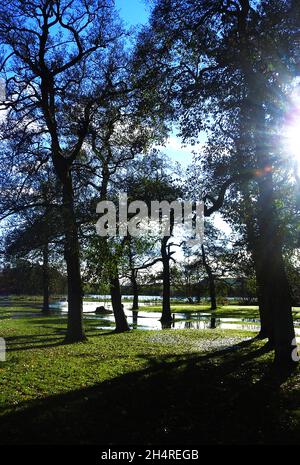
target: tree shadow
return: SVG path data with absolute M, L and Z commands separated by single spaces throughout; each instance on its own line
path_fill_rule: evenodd
M 101 445 L 128 444 L 187 444 L 263 444 L 294 443 L 298 442 L 298 433 L 289 430 L 288 418 L 280 400 L 280 389 L 268 384 L 265 377 L 270 361 L 263 356 L 268 349 L 260 346 L 255 340 L 246 341 L 231 348 L 215 351 L 204 355 L 190 354 L 179 356 L 175 354 L 157 357 L 141 354 L 148 368 L 123 375 L 88 388 L 77 390 L 20 406 L 23 410 L 3 416 L 4 423 L 0 426 L 0 436 L 2 444 L 96 444 Z
M 65 341 L 65 337 L 67 332 L 66 328 L 58 328 L 54 326 L 44 325 L 39 328 L 44 328 L 48 330 L 52 329 L 52 333 L 49 332 L 44 334 L 39 333 L 35 335 L 32 334 L 28 335 L 12 336 L 6 337 L 7 348 L 7 352 L 14 352 L 25 351 L 33 349 L 43 349 L 54 347 L 61 345 L 66 345 L 73 344 Z M 102 332 L 98 334 L 98 330 L 96 336 L 106 336 L 116 334 L 113 330 L 112 331 Z M 86 332 L 88 336 L 95 336 L 96 331 L 92 328 L 88 328 Z
M 55 347 L 64 344 L 64 340 L 57 337 L 50 338 L 48 336 L 44 338 L 42 337 L 32 337 L 29 345 L 26 341 L 18 340 L 20 341 L 7 340 L 7 353 L 13 352 L 24 351 L 35 349 L 41 349 Z

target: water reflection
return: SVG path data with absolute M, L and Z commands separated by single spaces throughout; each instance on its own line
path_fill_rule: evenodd
M 173 327 L 174 329 L 175 325 L 174 327 L 174 322 L 170 321 L 168 322 L 160 322 L 161 324 L 161 329 L 171 329 Z
M 130 327 L 134 329 L 152 330 L 169 329 L 208 329 L 212 330 L 218 328 L 222 329 L 243 330 L 247 331 L 258 332 L 260 328 L 260 323 L 258 319 L 252 318 L 221 318 L 212 312 L 180 312 L 173 314 L 173 321 L 163 325 L 160 321 L 160 312 L 144 312 L 142 303 L 139 310 L 132 310 L 132 302 L 124 302 L 124 310 Z M 96 313 L 97 307 L 105 306 L 105 311 L 111 311 L 112 307 L 110 301 L 85 301 L 83 305 L 84 318 L 95 322 L 95 328 L 103 330 L 113 330 L 115 326 L 115 322 L 113 313 Z M 33 318 L 39 317 L 41 313 L 32 313 L 35 309 L 40 310 L 40 304 L 24 302 L 14 302 L 13 308 L 6 309 L 6 302 L 1 303 L 0 307 L 4 307 L 1 313 L 0 319 L 15 318 L 22 318 L 26 317 Z M 68 310 L 68 303 L 64 300 L 51 303 L 51 307 L 52 311 L 58 314 L 65 314 Z M 294 323 L 296 336 L 300 338 L 300 319 L 296 319 Z
M 219 318 L 212 312 L 182 312 L 173 314 L 173 321 L 166 324 L 160 323 L 160 313 L 156 312 L 147 312 L 142 310 L 142 304 L 139 311 L 132 310 L 132 302 L 124 302 L 124 308 L 125 314 L 128 320 L 130 327 L 134 329 L 156 330 L 165 329 L 233 329 L 258 332 L 260 328 L 260 324 L 259 319 L 239 318 Z M 99 307 L 99 301 L 97 302 L 84 302 L 84 312 L 85 318 L 95 320 L 100 323 L 95 328 L 105 330 L 114 328 L 114 314 L 95 314 L 96 307 Z M 52 309 L 61 312 L 67 312 L 67 302 L 62 301 L 52 304 Z M 295 321 L 295 331 L 297 336 L 300 336 L 300 328 L 298 325 L 299 321 Z M 107 310 L 112 310 L 111 303 L 107 300 L 104 305 Z

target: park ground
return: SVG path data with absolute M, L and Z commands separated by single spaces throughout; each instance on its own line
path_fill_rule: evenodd
M 0 444 L 140 444 L 144 445 L 157 444 L 296 444 L 300 442 L 300 372 L 296 371 L 291 377 L 280 383 L 269 375 L 273 354 L 265 349 L 264 342 L 254 339 L 255 333 L 248 331 L 211 329 L 205 330 L 189 330 L 133 331 L 123 334 L 100 330 L 96 319 L 84 319 L 88 342 L 73 344 L 64 344 L 66 317 L 61 315 L 42 316 L 38 302 L 27 301 L 26 305 L 13 302 L 0 306 L 0 336 L 5 338 L 8 350 L 6 362 L 0 362 Z M 217 309 L 218 315 L 255 317 L 258 309 L 231 306 Z M 203 307 L 185 306 L 184 311 L 205 311 Z M 181 305 L 172 309 L 174 313 L 183 310 Z M 293 309 L 297 317 L 299 309 Z

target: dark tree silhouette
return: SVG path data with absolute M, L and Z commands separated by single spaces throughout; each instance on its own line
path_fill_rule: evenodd
M 299 55 L 299 39 L 297 33 L 300 24 L 299 13 L 296 2 L 282 1 L 274 3 L 243 0 L 235 2 L 203 0 L 198 1 L 156 0 L 149 27 L 141 32 L 137 55 L 143 58 L 147 56 L 151 71 L 145 70 L 145 79 L 149 78 L 149 85 L 154 85 L 153 69 L 160 74 L 165 92 L 173 106 L 174 116 L 180 122 L 182 138 L 196 142 L 200 131 L 205 131 L 207 135 L 207 144 L 201 155 L 202 168 L 209 174 L 206 183 L 206 217 L 221 208 L 227 198 L 247 182 L 257 185 L 257 219 L 259 243 L 260 291 L 260 309 L 268 326 L 268 336 L 275 349 L 275 361 L 282 370 L 293 365 L 291 355 L 295 343 L 291 306 L 291 296 L 284 265 L 282 236 L 276 204 L 276 171 L 284 168 L 291 169 L 289 163 L 283 165 L 282 153 L 268 136 L 274 127 L 279 127 L 282 116 L 277 107 L 287 101 L 285 86 L 290 84 L 295 75 L 295 61 Z M 282 14 L 287 18 L 286 26 L 282 27 Z M 283 55 L 278 56 L 278 46 L 285 50 Z
M 0 70 L 8 72 L 8 100 L 5 105 L 7 110 L 5 123 L 2 132 L 12 137 L 19 137 L 19 147 L 29 136 L 32 142 L 37 135 L 45 134 L 45 145 L 49 150 L 55 172 L 62 189 L 62 201 L 61 212 L 64 223 L 65 243 L 64 253 L 68 271 L 68 304 L 69 308 L 67 340 L 71 342 L 85 339 L 82 321 L 82 299 L 83 293 L 80 270 L 78 230 L 74 208 L 74 195 L 72 177 L 72 165 L 79 155 L 86 137 L 94 106 L 97 102 L 105 100 L 106 90 L 101 85 L 101 78 L 97 79 L 93 70 L 93 60 L 96 52 L 101 53 L 104 60 L 106 52 L 123 33 L 121 26 L 113 26 L 114 8 L 110 0 L 84 2 L 80 0 L 68 2 L 57 0 L 26 2 L 17 0 L 2 3 L 0 9 L 0 41 L 7 51 Z M 75 104 L 77 109 L 72 115 L 76 115 L 76 121 L 68 116 Z

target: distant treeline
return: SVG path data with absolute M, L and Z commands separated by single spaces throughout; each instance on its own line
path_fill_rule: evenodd
M 26 260 L 19 260 L 15 265 L 7 266 L 2 269 L 0 273 L 0 295 L 9 295 L 13 294 L 20 295 L 41 295 L 43 292 L 43 267 L 39 264 L 32 263 Z M 66 277 L 55 268 L 50 266 L 49 270 L 50 282 L 50 293 L 57 295 L 66 294 L 67 290 L 67 284 Z
M 246 301 L 253 302 L 256 298 L 256 289 L 253 280 L 244 278 L 232 278 L 234 279 L 221 280 L 223 279 L 216 280 L 216 284 L 217 294 L 220 299 L 228 297 L 239 297 Z M 171 290 L 171 297 L 183 297 L 187 298 L 191 297 L 198 300 L 205 298 L 209 298 L 209 283 L 207 279 L 203 279 L 198 283 L 189 284 L 189 286 L 174 286 Z M 158 284 L 144 284 L 139 287 L 139 295 L 158 296 L 162 296 L 163 290 L 163 286 Z M 122 295 L 133 295 L 133 290 L 130 285 L 122 285 Z M 99 294 L 99 290 L 95 289 L 89 287 L 89 293 Z
M 0 272 L 0 295 L 43 295 L 43 265 L 20 259 L 13 265 L 6 265 Z M 246 303 L 252 303 L 256 302 L 256 286 L 255 282 L 252 278 L 238 277 L 236 278 L 216 279 L 216 291 L 218 300 L 237 297 Z M 171 297 L 192 298 L 201 301 L 201 299 L 209 298 L 209 284 L 207 279 L 203 279 L 199 282 L 191 283 L 187 286 L 174 285 L 171 289 Z M 54 266 L 49 266 L 49 287 L 50 295 L 67 295 L 67 280 L 65 275 Z M 142 284 L 139 287 L 139 295 L 158 296 L 162 296 L 163 290 L 162 284 L 158 283 Z M 293 300 L 293 304 L 296 305 L 300 303 L 300 284 L 299 279 L 295 279 L 291 276 Z M 101 288 L 85 282 L 84 289 L 84 294 L 105 294 L 109 293 L 107 289 Z M 130 285 L 121 285 L 122 295 L 133 295 L 133 290 Z

